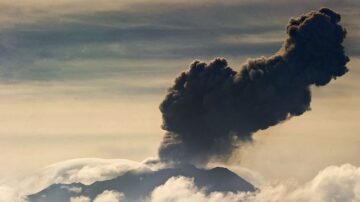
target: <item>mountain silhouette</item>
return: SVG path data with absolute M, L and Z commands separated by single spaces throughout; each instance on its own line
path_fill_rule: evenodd
M 85 185 L 81 183 L 63 184 L 54 184 L 39 192 L 28 196 L 28 200 L 31 202 L 68 202 L 71 197 L 84 196 L 94 199 L 99 194 L 106 190 L 112 190 L 124 193 L 126 201 L 141 201 L 146 197 L 157 187 L 165 183 L 170 177 L 181 176 L 193 178 L 195 185 L 206 190 L 207 193 L 216 191 L 227 192 L 235 192 L 239 191 L 252 192 L 256 190 L 254 186 L 236 174 L 226 168 L 221 167 L 217 167 L 210 169 L 200 169 L 190 165 L 183 165 L 175 168 L 168 168 L 156 171 L 146 172 L 130 171 L 120 176 L 110 180 L 98 181 L 89 185 Z

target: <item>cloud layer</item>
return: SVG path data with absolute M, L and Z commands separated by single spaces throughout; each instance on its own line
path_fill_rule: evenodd
M 48 166 L 35 174 L 16 183 L 16 186 L 9 187 L 5 186 L 0 188 L 5 190 L 9 190 L 7 195 L 3 195 L 2 197 L 10 196 L 15 197 L 17 192 L 21 196 L 35 193 L 53 184 L 69 184 L 74 183 L 91 184 L 97 181 L 102 181 L 112 179 L 129 171 L 145 172 L 149 172 L 153 169 L 144 163 L 141 163 L 124 159 L 109 159 L 87 158 L 81 159 L 74 159 L 53 164 Z M 63 188 L 75 193 L 81 192 L 81 188 L 77 187 L 65 186 Z
M 152 193 L 149 198 L 151 202 L 166 202 L 170 201 L 175 202 L 183 202 L 187 201 L 206 202 L 208 201 L 213 202 L 331 202 L 355 202 L 360 201 L 360 168 L 348 164 L 340 166 L 330 166 L 319 172 L 317 176 L 307 183 L 307 184 L 293 188 L 292 186 L 284 184 L 279 184 L 274 186 L 268 185 L 263 186 L 259 192 L 255 193 L 246 193 L 242 192 L 236 193 L 231 193 L 213 192 L 209 194 L 195 186 L 192 179 L 181 177 L 174 177 L 170 179 L 163 185 L 156 188 Z
M 139 162 L 123 159 L 110 159 L 88 158 L 81 159 L 74 159 L 65 161 L 50 165 L 33 175 L 15 183 L 10 183 L 13 185 L 0 184 L 0 202 L 7 202 L 11 201 L 16 202 L 26 202 L 26 195 L 33 194 L 54 184 L 69 184 L 74 183 L 91 184 L 98 181 L 102 181 L 112 179 L 121 175 L 129 171 L 138 172 L 150 172 L 154 169 L 155 170 L 159 169 L 159 166 L 154 158 L 150 158 L 147 160 L 143 162 Z M 105 200 L 115 200 L 122 201 L 124 197 L 122 193 L 120 193 L 109 190 L 99 195 L 96 202 L 102 202 Z M 80 187 L 74 186 L 64 186 L 61 188 L 77 194 L 82 191 Z M 83 196 L 78 196 L 76 197 L 72 197 L 72 202 L 85 202 L 90 201 L 90 198 Z M 151 159 L 152 163 L 148 165 L 149 159 Z
M 200 188 L 196 186 L 193 179 L 181 176 L 169 178 L 164 184 L 157 187 L 144 200 L 144 202 L 165 202 L 169 201 L 176 202 L 194 201 L 199 202 L 203 202 L 207 201 L 214 202 L 330 202 L 355 202 L 360 201 L 360 168 L 349 164 L 345 164 L 340 166 L 329 166 L 318 173 L 313 179 L 308 182 L 303 184 L 291 183 L 277 183 L 265 181 L 258 185 L 260 189 L 256 193 L 242 192 L 207 192 L 205 188 Z M 8 186 L 0 185 L 0 202 L 26 202 L 26 198 L 23 191 Z M 118 202 L 126 201 L 126 196 L 121 193 L 110 190 L 106 190 L 95 197 L 93 202 Z M 71 198 L 72 202 L 90 202 L 91 200 L 88 196 L 83 195 Z M 73 180 L 70 175 L 60 175 L 63 182 L 69 182 Z M 86 180 L 91 178 L 92 172 L 86 174 L 87 176 Z M 74 187 L 68 187 L 76 192 L 79 190 Z M 72 170 L 75 176 L 77 171 L 81 173 L 81 169 L 76 171 Z M 123 166 L 127 166 L 126 161 L 122 160 Z M 99 169 L 104 168 L 104 165 L 99 164 Z M 89 161 L 90 166 L 95 161 Z M 51 176 L 48 181 L 54 180 Z M 81 160 L 83 165 L 85 160 Z M 105 179 L 101 177 L 97 180 Z

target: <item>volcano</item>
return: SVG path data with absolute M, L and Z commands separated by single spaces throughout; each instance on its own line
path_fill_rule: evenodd
M 210 169 L 201 169 L 189 164 L 172 168 L 167 168 L 155 171 L 139 171 L 135 170 L 127 172 L 124 174 L 113 179 L 95 182 L 89 185 L 85 185 L 81 183 L 63 184 L 54 184 L 35 194 L 28 196 L 28 200 L 31 202 L 69 202 L 71 197 L 84 196 L 88 197 L 93 200 L 98 195 L 107 190 L 111 190 L 124 193 L 125 201 L 139 202 L 144 200 L 155 188 L 163 184 L 172 177 L 182 176 L 194 179 L 194 183 L 200 188 L 204 189 L 208 193 L 216 191 L 223 192 L 253 192 L 257 189 L 251 184 L 239 176 L 228 169 L 223 167 L 217 167 Z

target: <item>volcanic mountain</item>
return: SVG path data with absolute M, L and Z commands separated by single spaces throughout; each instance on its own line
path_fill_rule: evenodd
M 172 168 L 167 168 L 155 171 L 139 171 L 135 170 L 127 172 L 126 173 L 111 180 L 99 181 L 89 185 L 85 185 L 81 183 L 63 184 L 54 184 L 39 192 L 27 197 L 30 202 L 69 202 L 71 197 L 84 196 L 94 199 L 98 195 L 107 190 L 111 190 L 124 193 L 125 201 L 142 201 L 157 187 L 163 184 L 172 177 L 181 176 L 193 178 L 196 185 L 206 191 L 207 193 L 216 191 L 227 192 L 236 192 L 240 191 L 249 192 L 253 192 L 257 189 L 251 184 L 236 174 L 224 167 L 217 167 L 210 169 L 201 169 L 188 164 Z

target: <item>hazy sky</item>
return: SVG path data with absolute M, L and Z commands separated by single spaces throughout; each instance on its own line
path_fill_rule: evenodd
M 329 165 L 347 163 L 360 166 L 360 104 L 360 69 L 360 24 L 359 1 L 301 1 L 227 1 L 223 3 L 216 1 L 148 1 L 80 1 L 60 0 L 55 3 L 44 0 L 15 1 L 0 0 L 0 162 L 0 179 L 20 175 L 28 174 L 49 164 L 68 159 L 84 157 L 122 158 L 140 161 L 147 157 L 155 155 L 164 132 L 160 129 L 161 115 L 158 106 L 176 75 L 187 67 L 192 60 L 199 59 L 207 61 L 219 56 L 227 58 L 232 68 L 237 69 L 248 57 L 270 56 L 279 48 L 286 37 L 285 27 L 289 18 L 326 5 L 343 15 L 342 24 L 349 30 L 345 44 L 346 50 L 351 59 L 349 66 L 350 72 L 325 87 L 313 90 L 312 110 L 301 116 L 257 134 L 253 145 L 244 147 L 239 155 L 233 159 L 235 163 L 259 172 L 269 178 L 287 178 L 310 179 L 319 170 Z

